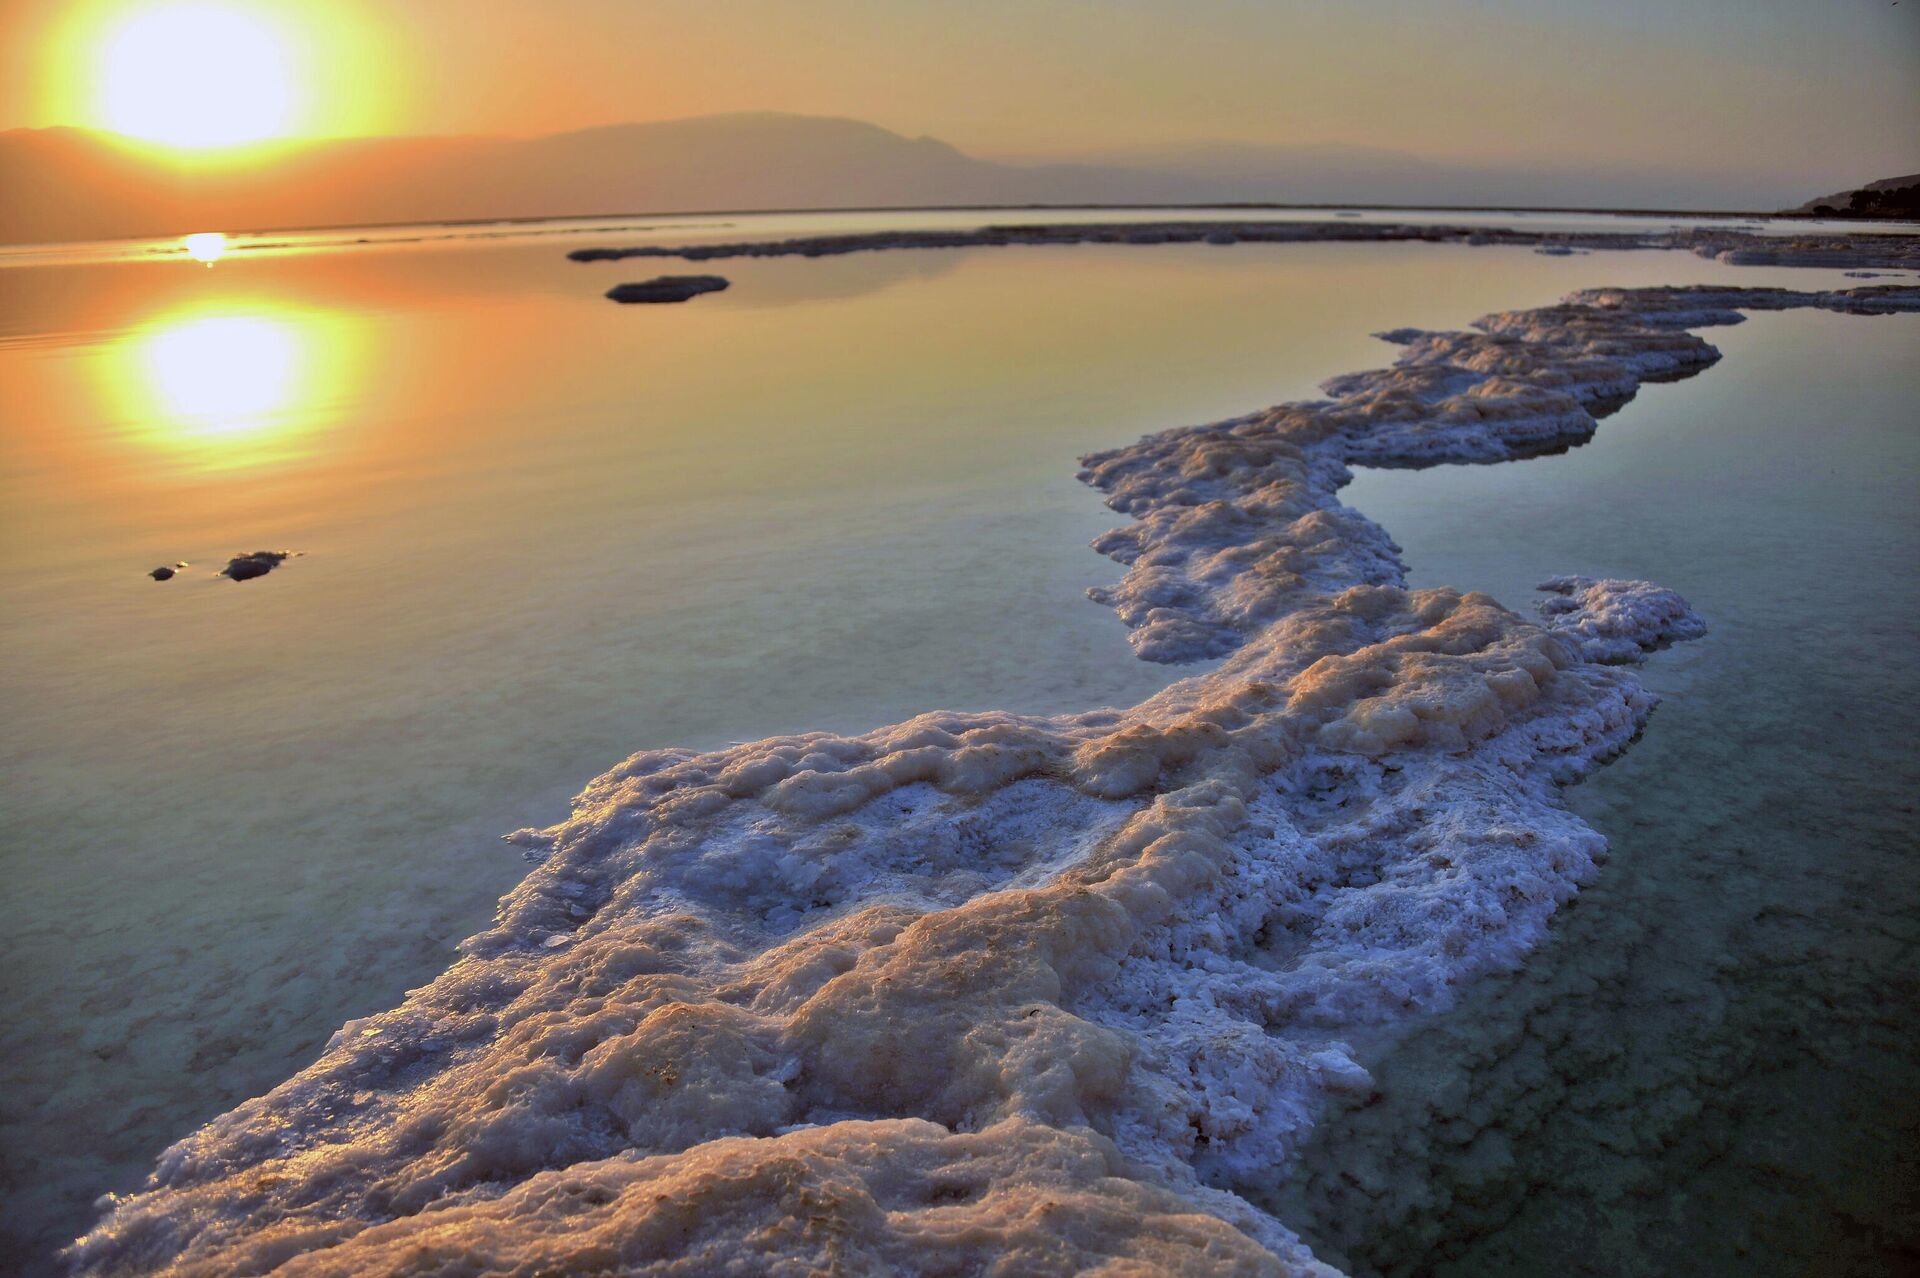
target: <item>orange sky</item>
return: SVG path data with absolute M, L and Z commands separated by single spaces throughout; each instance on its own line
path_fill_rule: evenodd
M 1809 157 L 1864 179 L 1920 166 L 1920 1 L 1638 0 L 1486 0 L 1414 4 L 1206 0 L 1153 4 L 1127 0 L 552 0 L 491 3 L 486 0 L 201 0 L 263 16 L 288 47 L 296 90 L 286 127 L 302 135 L 429 132 L 542 133 L 593 124 L 755 108 L 853 116 L 910 134 L 929 133 L 981 155 L 1053 155 L 1200 139 L 1372 145 L 1473 161 L 1632 164 L 1660 168 L 1791 172 Z M 0 127 L 103 124 L 95 66 L 112 30 L 162 0 L 6 0 L 0 7 Z

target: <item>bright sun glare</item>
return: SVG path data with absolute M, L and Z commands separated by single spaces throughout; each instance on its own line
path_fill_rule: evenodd
M 299 343 L 286 324 L 256 315 L 210 315 L 168 325 L 145 337 L 139 349 L 146 383 L 156 396 L 156 408 L 163 410 L 179 430 L 202 436 L 257 432 L 291 398 Z
M 97 89 L 101 117 L 108 127 L 125 134 L 184 148 L 219 148 L 264 140 L 281 134 L 289 125 L 295 104 L 291 69 L 284 41 L 264 19 L 243 9 L 219 4 L 186 3 L 149 8 L 129 17 L 107 35 L 100 48 Z
M 126 437 L 165 451 L 174 467 L 212 472 L 279 464 L 305 456 L 325 444 L 323 428 L 340 424 L 329 406 L 336 392 L 360 384 L 363 373 L 362 330 L 333 312 L 290 307 L 258 295 L 225 295 L 201 305 L 156 313 L 106 348 L 96 381 L 111 419 L 123 426 Z
M 210 265 L 225 255 L 228 243 L 227 235 L 219 232 L 199 232 L 182 237 L 182 246 L 189 255 L 197 261 Z

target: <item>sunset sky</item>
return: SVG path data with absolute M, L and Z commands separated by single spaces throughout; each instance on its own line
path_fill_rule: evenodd
M 1626 165 L 1792 175 L 1842 171 L 1862 180 L 1911 170 L 1920 115 L 1920 0 L 1893 6 L 1885 0 L 1656 0 L 1412 3 L 1221 0 L 1015 3 L 1011 0 L 553 0 L 505 4 L 477 0 L 204 0 L 8 0 L 0 9 L 0 128 L 65 125 L 126 129 L 148 101 L 167 100 L 163 71 L 192 61 L 155 53 L 153 15 L 186 8 L 234 19 L 250 31 L 226 65 L 277 78 L 277 88 L 242 88 L 254 110 L 221 113 L 241 135 L 310 136 L 404 133 L 538 134 L 603 123 L 763 109 L 851 116 L 990 156 L 1065 156 L 1195 140 L 1368 145 L 1470 162 Z

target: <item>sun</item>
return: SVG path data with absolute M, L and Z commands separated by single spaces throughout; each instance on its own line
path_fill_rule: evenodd
M 143 9 L 118 23 L 99 44 L 96 86 L 99 118 L 111 129 L 127 135 L 182 148 L 207 149 L 238 146 L 281 136 L 292 122 L 296 93 L 286 41 L 266 20 L 243 8 L 221 4 L 181 3 Z

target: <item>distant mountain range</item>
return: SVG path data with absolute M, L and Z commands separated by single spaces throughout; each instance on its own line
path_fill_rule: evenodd
M 441 137 L 327 140 L 294 145 L 246 165 L 189 165 L 110 134 L 67 128 L 0 132 L 0 242 L 18 243 L 176 234 L 205 229 L 244 230 L 554 216 L 768 209 L 1111 203 L 1320 203 L 1553 207 L 1768 207 L 1780 199 L 1763 185 L 1699 178 L 1692 187 L 1672 175 L 1461 167 L 1381 149 L 1204 144 L 1102 155 L 1083 162 L 1002 162 L 974 158 L 935 138 L 909 138 L 858 120 L 753 112 L 601 127 L 537 138 Z
M 1873 181 L 1863 186 L 1814 199 L 1787 212 L 1809 216 L 1880 219 L 1920 219 L 1920 173 Z

